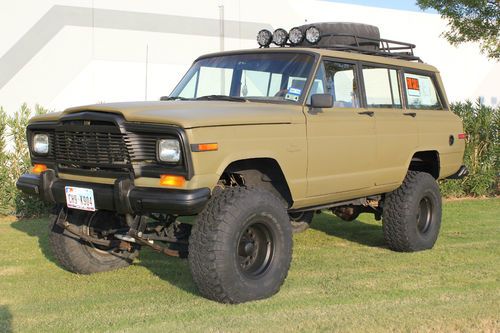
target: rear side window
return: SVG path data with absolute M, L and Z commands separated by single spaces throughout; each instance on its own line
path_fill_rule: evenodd
M 367 107 L 376 108 L 402 108 L 398 76 L 397 70 L 393 69 L 381 68 L 369 66 L 363 66 L 363 76 L 366 94 L 367 103 Z
M 443 108 L 439 98 L 439 96 L 435 87 L 434 82 L 430 76 L 407 73 L 405 73 L 404 76 L 406 87 L 406 91 L 409 109 L 423 109 L 442 110 Z

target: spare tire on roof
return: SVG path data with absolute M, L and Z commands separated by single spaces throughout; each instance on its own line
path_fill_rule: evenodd
M 376 51 L 379 49 L 380 32 L 378 27 L 370 25 L 357 23 L 327 22 L 322 23 L 315 23 L 303 25 L 299 27 L 304 33 L 309 26 L 314 26 L 318 28 L 322 36 L 327 34 L 338 35 L 336 34 L 345 35 L 350 35 L 348 36 L 329 36 L 321 38 L 317 45 L 324 48 L 341 45 L 353 46 L 357 46 L 355 36 L 360 37 L 358 40 L 359 46 L 367 50 Z M 298 46 L 310 46 L 312 45 L 305 40 Z M 375 39 L 378 41 L 375 41 L 364 39 L 362 37 Z

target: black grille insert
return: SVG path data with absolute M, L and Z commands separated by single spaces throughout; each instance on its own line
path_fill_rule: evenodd
M 63 166 L 74 168 L 91 168 L 122 169 L 127 168 L 131 166 L 130 158 L 125 139 L 125 134 L 120 133 L 119 129 L 114 126 L 82 126 L 66 125 L 56 129 L 55 134 L 55 143 L 54 148 L 56 161 Z

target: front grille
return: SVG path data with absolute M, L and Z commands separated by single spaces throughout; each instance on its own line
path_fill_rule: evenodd
M 28 126 L 28 137 L 32 162 L 46 164 L 57 172 L 80 175 L 115 178 L 120 177 L 158 177 L 166 172 L 170 174 L 183 175 L 189 180 L 192 176 L 191 157 L 188 153 L 189 147 L 184 131 L 175 126 L 126 122 L 118 115 L 101 112 L 83 112 L 65 115 L 57 122 L 34 123 Z M 176 163 L 162 163 L 157 160 L 156 152 L 158 139 L 177 139 L 181 142 L 182 154 L 180 162 Z M 50 135 L 49 154 L 42 156 L 34 154 L 31 146 L 32 136 L 37 133 L 46 133 Z
M 94 168 L 121 169 L 130 167 L 131 163 L 124 134 L 118 132 L 116 127 L 104 126 L 93 126 L 89 128 L 84 128 L 80 126 L 65 126 L 55 131 L 55 144 L 54 146 L 56 161 L 63 166 L 74 168 Z

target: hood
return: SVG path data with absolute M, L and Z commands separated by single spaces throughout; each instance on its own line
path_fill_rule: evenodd
M 176 125 L 185 128 L 257 124 L 273 124 L 303 122 L 303 117 L 300 105 L 250 102 L 206 101 L 156 101 L 154 102 L 134 102 L 99 104 L 70 108 L 62 112 L 48 114 L 35 117 L 30 122 L 57 120 L 63 115 L 84 111 L 90 111 L 107 112 L 120 114 L 129 122 L 144 122 Z

